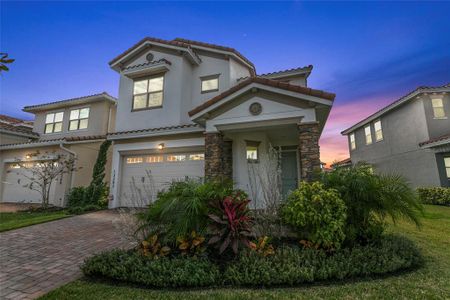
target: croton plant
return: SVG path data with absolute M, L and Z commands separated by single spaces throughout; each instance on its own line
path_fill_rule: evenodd
M 222 200 L 211 203 L 212 209 L 213 212 L 208 215 L 211 221 L 209 227 L 209 231 L 212 236 L 207 243 L 217 245 L 220 254 L 231 247 L 232 251 L 237 255 L 239 246 L 250 247 L 249 238 L 252 233 L 253 220 L 249 215 L 249 209 L 248 205 L 250 201 L 245 193 L 241 191 L 236 191 L 231 195 L 226 197 Z

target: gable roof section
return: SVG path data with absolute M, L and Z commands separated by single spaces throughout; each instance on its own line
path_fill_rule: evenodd
M 313 67 L 312 65 L 308 65 L 303 67 L 293 68 L 285 70 L 276 71 L 268 73 L 258 75 L 258 77 L 263 77 L 271 79 L 289 77 L 297 75 L 305 74 L 306 77 L 308 77 L 312 71 Z
M 172 40 L 167 40 L 150 37 L 145 37 L 137 43 L 110 61 L 109 64 L 112 68 L 116 64 L 122 59 L 126 56 L 131 53 L 138 48 L 147 43 L 154 43 L 182 48 L 189 50 L 195 48 L 199 49 L 204 48 L 211 51 L 217 50 L 230 53 L 235 55 L 238 59 L 248 66 L 252 74 L 256 74 L 255 67 L 251 61 L 249 60 L 239 52 L 233 48 L 212 44 L 201 42 L 180 38 L 176 38 Z
M 22 110 L 26 112 L 34 112 L 51 109 L 63 107 L 67 105 L 72 105 L 83 104 L 100 101 L 104 100 L 109 102 L 116 103 L 117 99 L 105 92 L 96 94 L 75 98 L 68 99 L 35 105 L 29 106 L 25 106 Z
M 442 86 L 434 87 L 430 87 L 422 86 L 417 88 L 413 91 L 391 103 L 373 114 L 369 116 L 352 126 L 348 128 L 341 132 L 342 135 L 346 135 L 350 133 L 372 121 L 379 118 L 390 111 L 403 104 L 407 102 L 420 94 L 430 92 L 430 93 L 439 92 L 450 92 L 450 83 Z
M 198 106 L 190 111 L 189 112 L 189 116 L 193 116 L 197 114 L 222 100 L 227 97 L 253 83 L 261 84 L 267 86 L 307 95 L 326 99 L 332 101 L 334 100 L 335 94 L 323 91 L 295 85 L 293 85 L 270 79 L 258 77 L 250 77 L 240 83 Z

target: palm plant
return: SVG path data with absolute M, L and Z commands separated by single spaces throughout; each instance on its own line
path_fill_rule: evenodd
M 230 182 L 214 181 L 203 183 L 193 180 L 173 182 L 167 191 L 159 193 L 156 201 L 151 205 L 146 213 L 141 217 L 144 221 L 144 226 L 155 228 L 163 233 L 162 237 L 164 241 L 170 244 L 176 243 L 177 238 L 188 236 L 193 230 L 202 236 L 206 232 L 208 205 L 210 201 L 221 199 L 232 192 L 232 185 Z
M 326 174 L 322 174 L 322 181 L 327 188 L 334 188 L 339 192 L 347 207 L 347 215 L 346 236 L 347 242 L 357 240 L 367 241 L 377 237 L 382 233 L 385 219 L 390 217 L 395 224 L 401 218 L 413 222 L 416 226 L 420 226 L 420 216 L 423 210 L 416 194 L 411 188 L 406 180 L 402 177 L 398 175 L 380 175 L 374 174 L 370 166 L 362 164 L 349 168 L 342 168 Z

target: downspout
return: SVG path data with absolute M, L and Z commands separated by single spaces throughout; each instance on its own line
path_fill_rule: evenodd
M 77 154 L 73 151 L 65 147 L 63 143 L 60 143 L 59 145 L 60 149 L 67 152 L 72 155 L 75 159 L 77 158 Z M 74 184 L 74 180 L 73 171 L 71 171 L 69 176 L 70 186 L 67 188 L 66 189 L 65 194 L 72 188 Z M 62 206 L 65 207 L 66 203 L 62 203 Z M 66 198 L 65 196 L 63 202 L 65 202 Z

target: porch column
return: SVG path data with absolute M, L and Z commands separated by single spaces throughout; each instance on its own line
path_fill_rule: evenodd
M 232 178 L 232 141 L 225 141 L 222 133 L 218 132 L 216 133 L 205 133 L 205 177 L 210 179 L 213 178 Z
M 298 148 L 300 161 L 300 180 L 310 182 L 314 179 L 314 174 L 320 170 L 320 166 L 319 131 L 319 126 L 318 122 L 312 122 L 310 123 L 302 123 L 298 124 L 299 138 L 299 144 Z

